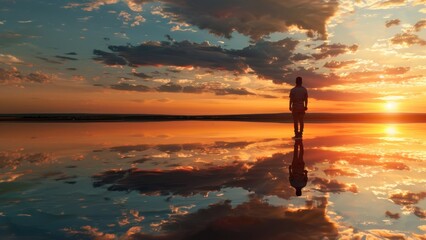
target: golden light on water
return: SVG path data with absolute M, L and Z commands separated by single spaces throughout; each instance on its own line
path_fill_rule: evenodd
M 397 132 L 397 128 L 393 125 L 388 125 L 390 126 L 386 126 L 385 131 L 386 134 L 389 135 L 396 135 L 398 131 Z

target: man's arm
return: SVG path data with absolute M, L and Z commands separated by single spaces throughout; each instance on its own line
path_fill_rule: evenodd
M 308 93 L 306 92 L 304 103 L 305 107 L 305 110 L 308 110 Z
M 290 90 L 289 101 L 289 110 L 292 111 L 292 106 L 293 104 L 291 91 Z

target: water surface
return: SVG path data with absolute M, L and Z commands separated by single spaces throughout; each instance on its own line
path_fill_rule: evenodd
M 103 123 L 1 123 L 0 131 L 0 239 L 313 239 L 329 239 L 365 237 L 369 238 L 424 239 L 426 231 L 426 146 L 426 124 L 308 124 L 303 141 L 303 161 L 308 179 L 301 196 L 297 197 L 289 179 L 289 167 L 292 163 L 295 151 L 291 124 L 230 122 L 193 122 Z

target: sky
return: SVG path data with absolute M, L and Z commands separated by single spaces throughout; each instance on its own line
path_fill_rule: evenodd
M 297 76 L 301 76 L 309 94 L 309 112 L 426 112 L 426 48 L 426 0 L 260 0 L 87 0 L 83 1 L 11 0 L 0 0 L 0 108 L 0 113 L 141 113 L 164 114 L 223 114 L 288 112 L 288 96 Z

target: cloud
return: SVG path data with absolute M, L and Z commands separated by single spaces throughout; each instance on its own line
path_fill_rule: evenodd
M 260 158 L 255 163 L 237 162 L 228 165 L 214 166 L 210 166 L 201 169 L 195 168 L 178 168 L 170 170 L 146 170 L 133 168 L 126 170 L 110 170 L 94 175 L 94 187 L 98 187 L 108 185 L 108 190 L 113 191 L 138 191 L 141 193 L 149 195 L 159 194 L 164 195 L 172 195 L 191 196 L 195 194 L 204 194 L 210 191 L 218 191 L 223 188 L 232 187 L 240 187 L 259 195 L 274 195 L 284 199 L 287 199 L 294 195 L 294 191 L 288 181 L 288 172 L 284 170 L 291 160 L 291 155 L 275 154 L 271 157 Z
M 134 71 L 130 74 L 139 78 L 146 79 L 152 78 L 152 76 L 150 76 L 144 73 L 140 72 L 138 72 Z
M 22 165 L 27 164 L 32 164 L 36 165 L 50 163 L 54 162 L 55 160 L 51 154 L 43 153 L 25 153 L 21 151 L 3 151 L 1 152 L 0 153 L 0 169 L 8 168 L 11 169 L 15 169 Z
M 417 32 L 426 27 L 426 19 L 425 21 L 424 19 L 419 21 L 413 26 L 415 31 Z
M 357 102 L 370 101 L 374 101 L 378 98 L 382 96 L 382 95 L 375 93 L 367 92 L 349 92 L 342 90 L 343 91 L 327 90 L 318 90 L 313 89 L 309 90 L 309 97 L 319 100 L 341 101 Z
M 180 42 L 145 42 L 137 46 L 108 46 L 114 53 L 110 53 L 99 50 L 94 50 L 95 60 L 100 61 L 107 65 L 151 66 L 159 66 L 163 65 L 184 67 L 193 66 L 221 70 L 236 71 L 242 73 L 246 67 L 242 59 L 231 52 L 216 46 L 212 46 L 206 42 L 199 44 L 186 41 Z
M 158 92 L 179 93 L 190 93 L 194 94 L 209 93 L 213 93 L 216 95 L 251 95 L 255 96 L 255 93 L 251 92 L 244 88 L 237 88 L 225 87 L 209 86 L 208 84 L 204 84 L 195 86 L 187 85 L 189 86 L 182 86 L 178 84 L 170 82 L 159 86 L 154 88 L 139 84 L 133 84 L 123 82 L 119 83 L 110 85 L 110 88 L 116 90 L 128 91 L 145 92 L 154 92 L 154 91 Z
M 419 45 L 423 46 L 426 45 L 426 40 L 422 39 L 418 36 L 417 35 L 412 33 L 407 32 L 405 33 L 401 33 L 396 35 L 390 39 L 391 43 L 397 45 L 404 45 L 408 46 L 415 45 Z
M 358 61 L 354 60 L 342 61 L 337 61 L 333 60 L 329 62 L 326 62 L 324 65 L 324 67 L 332 69 L 335 69 L 342 68 L 355 63 Z
M 204 153 L 209 153 L 213 149 L 242 149 L 254 143 L 249 141 L 237 141 L 233 142 L 225 141 L 216 141 L 215 143 L 209 144 L 194 143 L 176 144 L 149 145 L 145 144 L 141 145 L 117 146 L 107 149 L 112 152 L 118 152 L 123 154 L 133 152 L 141 152 L 150 149 L 154 149 L 165 152 L 170 153 L 178 152 L 183 150 L 188 151 L 198 151 Z M 95 150 L 98 151 L 103 151 L 101 150 Z
M 209 93 L 207 92 L 213 93 L 216 95 L 256 95 L 256 94 L 251 92 L 244 88 L 219 87 L 214 85 L 211 86 L 207 83 L 202 84 L 193 86 L 192 85 L 184 86 L 184 87 L 178 84 L 174 83 L 168 83 L 155 88 L 159 92 L 167 92 L 176 93 L 180 92 L 189 93 Z
M 188 24 L 196 26 L 201 29 L 205 29 L 216 35 L 230 38 L 234 31 L 250 37 L 256 40 L 275 32 L 287 32 L 291 28 L 296 28 L 307 31 L 311 35 L 316 32 L 323 40 L 327 38 L 326 26 L 329 20 L 337 13 L 339 4 L 336 0 L 325 1 L 321 0 L 289 0 L 285 1 L 275 0 L 266 0 L 262 1 L 252 0 L 207 0 L 203 1 L 183 0 L 161 0 L 161 10 L 155 10 L 164 17 L 169 18 L 171 23 L 177 23 L 179 27 L 183 24 Z M 79 4 L 77 3 L 68 4 L 65 8 L 76 7 L 82 7 L 87 11 L 92 11 L 108 4 L 116 4 L 120 0 L 95 0 L 88 3 Z M 144 3 L 154 2 L 152 0 L 126 0 L 125 2 L 133 11 L 141 11 Z
M 425 5 L 426 4 L 426 0 L 414 0 L 413 3 L 413 5 Z
M 332 180 L 316 177 L 311 180 L 312 184 L 316 185 L 316 189 L 321 192 L 326 192 L 337 193 L 349 191 L 354 193 L 358 193 L 358 188 L 355 184 L 351 184 L 341 183 L 336 180 Z
M 425 219 L 426 217 L 426 211 L 425 211 L 418 207 L 414 207 L 414 209 L 413 214 L 420 218 Z
M 55 57 L 62 60 L 68 60 L 75 61 L 79 59 L 76 58 L 64 56 L 56 55 Z
M 48 58 L 44 57 L 36 56 L 36 58 L 44 61 L 48 63 L 57 64 L 62 64 L 62 62 L 54 60 L 52 60 Z
M 130 91 L 143 92 L 147 92 L 151 91 L 151 88 L 147 86 L 143 85 L 132 84 L 124 83 L 117 83 L 119 84 L 114 84 L 110 85 L 111 90 L 112 89 L 119 90 Z
M 399 205 L 408 206 L 416 204 L 423 199 L 426 198 L 426 192 L 413 193 L 411 192 L 405 192 L 403 193 L 392 194 L 390 197 L 390 198 L 394 203 Z
M 405 75 L 410 71 L 410 67 L 385 67 L 384 69 L 371 71 L 369 70 L 356 72 L 352 72 L 344 76 L 341 76 L 340 79 L 343 82 L 357 82 L 355 83 L 372 82 L 382 81 L 391 82 L 400 82 L 409 80 L 417 77 L 421 77 L 423 75 Z
M 159 92 L 181 92 L 182 90 L 182 86 L 178 85 L 179 84 L 171 83 L 172 82 L 165 84 L 158 87 L 155 89 Z
M 344 168 L 338 167 L 340 168 L 333 167 L 331 167 L 323 170 L 326 175 L 329 176 L 334 177 L 338 176 L 342 176 L 355 177 L 359 175 L 355 173 L 349 168 Z
M 338 237 L 338 232 L 336 224 L 330 221 L 325 212 L 327 201 L 322 199 L 314 199 L 314 204 L 300 208 L 296 210 L 290 210 L 285 207 L 272 205 L 252 196 L 248 202 L 242 203 L 233 207 L 230 201 L 225 201 L 213 204 L 208 207 L 186 215 L 173 215 L 168 219 L 159 224 L 159 230 L 163 233 L 156 237 L 143 233 L 134 234 L 134 239 L 161 239 L 165 240 L 174 239 L 178 240 L 185 239 L 224 239 L 223 235 L 228 239 L 242 240 L 243 239 L 302 239 L 308 236 L 313 239 L 334 239 Z
M 30 82 L 40 83 L 44 83 L 49 82 L 50 78 L 51 77 L 47 74 L 38 71 L 29 74 L 24 77 L 25 81 Z
M 389 230 L 381 229 L 372 229 L 368 231 L 376 236 L 372 236 L 372 238 L 377 237 L 379 237 L 379 239 L 383 239 L 398 240 L 405 240 L 407 239 L 404 233 L 393 232 Z
M 8 69 L 0 68 L 0 84 L 20 85 L 24 83 L 47 83 L 51 81 L 54 77 L 53 75 L 46 74 L 42 72 L 39 71 L 26 74 L 21 73 L 17 68 L 13 67 L 12 67 Z
M 351 52 L 353 53 L 357 51 L 358 47 L 359 46 L 355 44 L 351 46 L 346 45 L 338 43 L 336 44 L 332 44 L 324 43 L 314 49 L 320 50 L 319 51 L 319 53 L 312 54 L 313 58 L 317 60 L 318 60 L 330 57 L 334 57 L 345 53 Z
M 384 74 L 391 75 L 398 75 L 407 73 L 410 69 L 410 67 L 388 67 L 390 68 L 385 68 L 384 70 Z
M 216 95 L 257 95 L 251 92 L 250 92 L 244 88 L 225 88 L 221 89 L 215 89 L 214 91 Z
M 12 55 L 6 54 L 0 54 L 0 64 L 4 64 L 8 65 L 20 63 L 24 63 L 20 59 Z
M 95 60 L 107 65 L 114 66 L 120 66 L 127 65 L 132 67 L 147 66 L 169 66 L 193 68 L 194 67 L 222 71 L 229 71 L 238 74 L 243 74 L 253 71 L 259 78 L 271 80 L 275 83 L 280 84 L 285 83 L 294 84 L 294 79 L 298 76 L 304 76 L 304 84 L 308 87 L 318 87 L 330 85 L 336 83 L 338 79 L 336 75 L 332 74 L 325 74 L 317 73 L 315 68 L 295 67 L 294 63 L 291 59 L 295 56 L 294 51 L 299 42 L 290 38 L 286 38 L 275 42 L 267 41 L 259 41 L 244 48 L 239 50 L 229 49 L 225 49 L 219 46 L 210 45 L 208 42 L 196 43 L 188 41 L 156 42 L 145 42 L 137 46 L 108 46 L 112 52 L 107 52 L 99 50 L 94 50 Z M 320 53 L 313 54 L 314 58 L 319 59 L 336 56 L 344 53 L 356 51 L 357 45 L 348 46 L 341 44 L 323 44 L 315 49 L 320 49 Z M 198 93 L 197 89 L 188 89 L 188 91 L 192 90 Z
M 386 0 L 374 4 L 369 8 L 374 9 L 390 9 L 403 6 L 407 3 L 406 2 L 405 0 Z
M 385 213 L 386 217 L 388 217 L 392 219 L 399 219 L 400 217 L 399 213 L 391 213 L 390 211 L 386 211 Z
M 386 21 L 385 26 L 388 28 L 392 26 L 396 26 L 400 24 L 401 21 L 398 19 L 394 19 Z

